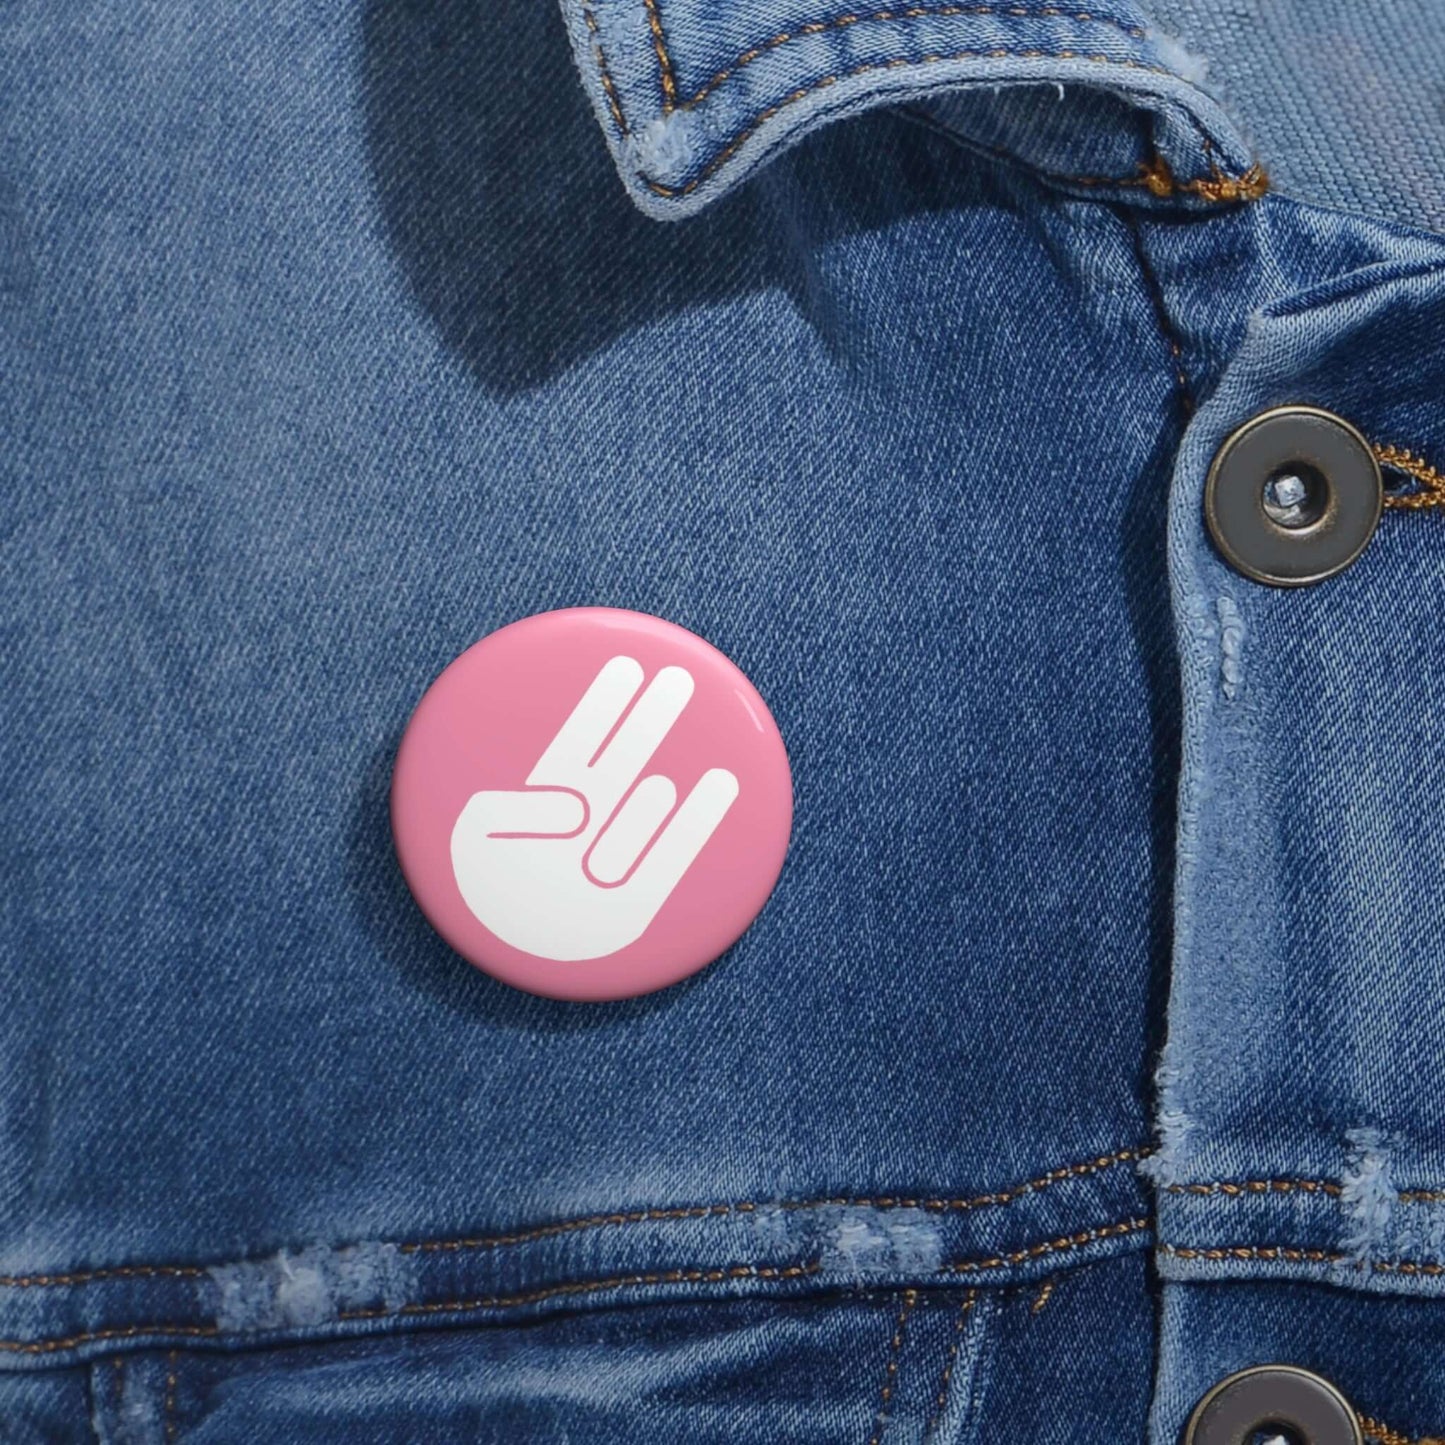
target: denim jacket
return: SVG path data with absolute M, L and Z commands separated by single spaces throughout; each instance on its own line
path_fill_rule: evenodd
M 453 0 L 217 5 L 210 0 L 9 0 L 0 31 L 0 1441 L 696 1443 L 700 1445 L 1175 1445 L 1201 1397 L 1242 1367 L 1293 1364 L 1333 1382 L 1372 1445 L 1445 1433 L 1445 517 L 1445 27 L 1430 0 L 826 4 L 823 0 L 568 0 L 555 7 Z M 460 960 L 416 908 L 394 857 L 387 798 L 400 736 L 428 684 L 472 642 L 519 618 L 578 605 L 626 608 L 685 626 L 731 657 L 768 701 L 792 760 L 794 833 L 776 890 L 737 945 L 684 983 L 628 1001 L 570 1004 L 511 989 Z M 1302 404 L 1342 417 L 1382 469 L 1384 510 L 1358 561 L 1317 585 L 1278 588 L 1241 573 L 1210 537 L 1203 493 L 1225 441 L 1254 416 Z

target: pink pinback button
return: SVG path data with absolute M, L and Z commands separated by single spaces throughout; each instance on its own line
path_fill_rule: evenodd
M 529 992 L 570 1000 L 616 1000 L 660 989 L 703 968 L 735 942 L 762 909 L 780 874 L 792 826 L 792 779 L 782 737 L 762 698 L 741 671 L 717 649 L 679 626 L 648 615 L 609 608 L 577 608 L 538 614 L 491 633 L 456 659 L 423 696 L 402 738 L 393 777 L 390 812 L 400 864 L 415 898 L 434 927 L 466 959 L 491 975 Z

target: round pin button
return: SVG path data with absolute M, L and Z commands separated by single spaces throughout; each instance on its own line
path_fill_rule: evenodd
M 701 969 L 731 946 L 760 912 L 781 872 L 792 825 L 792 778 L 781 735 L 762 697 L 735 664 L 699 636 L 659 618 L 615 608 L 575 608 L 532 616 L 487 635 L 448 666 L 417 705 L 400 744 L 392 781 L 391 816 L 398 857 L 410 889 L 432 925 L 467 960 L 498 979 L 533 993 L 568 1000 L 615 1000 L 660 989 Z

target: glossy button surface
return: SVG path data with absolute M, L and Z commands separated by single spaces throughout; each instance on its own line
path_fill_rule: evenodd
M 397 851 L 408 885 L 432 925 L 470 962 L 505 982 L 538 994 L 573 1000 L 614 1000 L 656 990 L 697 971 L 726 950 L 757 916 L 779 877 L 792 825 L 792 780 L 781 735 L 763 699 L 741 671 L 716 648 L 679 626 L 641 613 L 581 607 L 536 615 L 493 632 L 454 661 L 423 696 L 402 738 L 393 777 L 390 809 Z
M 1253 580 L 1281 587 L 1315 583 L 1336 574 L 1356 560 L 1375 532 L 1384 500 L 1380 468 L 1367 442 L 1353 426 L 1331 413 L 1313 407 L 1287 406 L 1260 413 L 1235 431 L 1217 452 L 1205 483 L 1205 515 L 1214 542 L 1230 564 Z
M 1306 1370 L 1286 1365 L 1264 1365 L 1240 1371 L 1223 1379 L 1198 1402 L 1184 1432 L 1184 1445 L 1251 1445 L 1261 1433 L 1282 1434 L 1297 1445 L 1362 1445 L 1361 1429 L 1354 1411 L 1333 1384 Z

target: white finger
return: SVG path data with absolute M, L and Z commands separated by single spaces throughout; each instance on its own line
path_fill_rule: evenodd
M 676 804 L 676 790 L 670 779 L 659 774 L 641 779 L 595 841 L 584 865 L 597 883 L 612 885 L 621 882 L 635 865 Z
M 727 769 L 715 768 L 705 773 L 682 803 L 646 854 L 625 886 L 651 900 L 654 911 L 669 896 L 721 822 L 739 793 L 738 779 Z
M 576 786 L 636 695 L 643 682 L 643 669 L 637 661 L 627 656 L 615 656 L 605 663 L 544 752 L 527 779 L 532 784 L 560 783 Z
M 454 828 L 454 833 L 465 826 L 469 836 L 501 837 L 516 836 L 563 836 L 574 833 L 581 828 L 586 816 L 586 808 L 581 798 L 570 791 L 551 789 L 531 789 L 522 791 L 488 791 L 475 793 L 466 804 Z
M 674 725 L 694 692 L 692 676 L 682 667 L 668 666 L 660 670 L 633 705 L 592 765 L 598 796 L 620 797 L 639 776 L 653 754 Z

